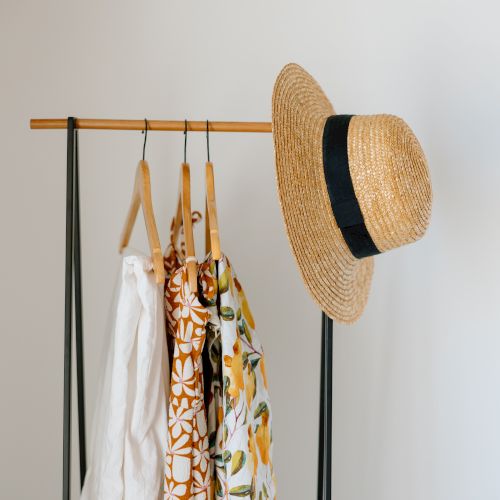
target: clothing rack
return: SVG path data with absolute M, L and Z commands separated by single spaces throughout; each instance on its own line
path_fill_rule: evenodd
M 78 129 L 115 130 L 144 130 L 145 120 L 81 119 L 71 117 L 52 119 L 30 119 L 30 129 L 67 129 L 66 229 L 65 261 L 64 379 L 63 428 L 63 500 L 70 500 L 71 488 L 71 416 L 73 304 L 75 313 L 75 339 L 79 440 L 80 484 L 82 488 L 86 472 L 86 452 L 84 374 L 81 263 L 79 176 L 78 145 Z M 332 452 L 332 387 L 333 355 L 333 321 L 322 312 L 321 342 L 320 419 L 319 423 L 317 500 L 331 500 Z M 147 128 L 151 131 L 174 131 L 207 132 L 207 126 L 210 132 L 237 132 L 272 133 L 272 126 L 271 122 L 251 122 L 147 120 Z

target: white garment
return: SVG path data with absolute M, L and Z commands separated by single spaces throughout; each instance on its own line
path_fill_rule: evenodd
M 104 377 L 101 383 L 93 426 L 92 454 L 82 493 L 81 500 L 157 500 L 163 498 L 163 472 L 167 438 L 168 358 L 166 346 L 163 298 L 163 287 L 156 284 L 150 258 L 138 255 L 130 255 L 123 258 L 115 322 L 111 335 Z

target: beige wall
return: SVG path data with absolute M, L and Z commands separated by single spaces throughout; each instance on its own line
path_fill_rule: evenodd
M 320 81 L 340 113 L 390 112 L 405 117 L 420 138 L 431 167 L 435 196 L 432 224 L 426 238 L 415 245 L 378 257 L 370 302 L 362 320 L 355 327 L 337 327 L 335 339 L 334 456 L 334 498 L 344 500 L 498 500 L 500 496 L 500 376 L 499 195 L 499 9 L 494 1 L 423 0 L 285 1 L 67 1 L 3 0 L 0 4 L 0 142 L 3 167 L 0 185 L 1 250 L 0 299 L 0 498 L 52 500 L 60 496 L 61 466 L 65 147 L 64 131 L 28 131 L 28 118 L 61 116 L 249 120 L 269 120 L 272 85 L 279 68 L 291 60 L 301 63 Z M 223 247 L 231 258 L 248 293 L 267 354 L 275 418 L 276 466 L 282 500 L 307 500 L 315 497 L 319 338 L 319 313 L 300 283 L 284 232 L 274 184 L 273 149 L 270 135 L 213 135 L 212 144 Z M 116 249 L 143 140 L 139 132 L 86 132 L 81 132 L 81 178 L 84 290 L 88 411 L 92 413 L 103 339 L 118 261 Z M 182 134 L 150 133 L 146 155 L 151 165 L 155 206 L 162 240 L 167 243 L 169 222 L 174 209 L 182 147 Z M 189 135 L 188 159 L 192 166 L 194 208 L 202 208 L 204 136 Z M 135 232 L 134 245 L 145 249 L 144 230 Z M 202 256 L 202 227 L 198 229 L 198 255 Z

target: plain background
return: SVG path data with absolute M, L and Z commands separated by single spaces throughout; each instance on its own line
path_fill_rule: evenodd
M 336 326 L 334 343 L 334 498 L 341 500 L 498 500 L 500 496 L 500 374 L 499 195 L 500 34 L 498 2 L 449 0 L 253 1 L 68 1 L 2 0 L 0 10 L 0 135 L 2 160 L 1 203 L 0 498 L 52 500 L 60 496 L 62 448 L 62 366 L 64 289 L 65 131 L 29 131 L 29 117 L 80 117 L 237 120 L 270 120 L 272 85 L 283 64 L 299 62 L 320 82 L 339 113 L 392 113 L 403 117 L 416 132 L 428 157 L 434 189 L 433 221 L 425 238 L 416 244 L 378 257 L 370 300 L 364 316 L 354 327 Z M 211 138 L 223 248 L 232 260 L 249 297 L 266 352 L 274 414 L 275 462 L 281 499 L 307 500 L 315 497 L 320 336 L 320 313 L 301 284 L 285 235 L 275 185 L 271 134 L 213 134 Z M 92 415 L 106 325 L 119 260 L 117 246 L 144 137 L 138 132 L 84 131 L 80 134 L 85 333 L 88 415 Z M 162 242 L 166 245 L 177 193 L 178 172 L 182 156 L 182 133 L 149 133 L 146 157 L 150 161 L 155 209 Z M 188 160 L 192 166 L 193 208 L 203 208 L 204 134 L 188 135 Z M 145 234 L 140 221 L 132 239 L 135 246 L 146 250 Z M 197 226 L 198 256 L 202 257 L 203 226 Z

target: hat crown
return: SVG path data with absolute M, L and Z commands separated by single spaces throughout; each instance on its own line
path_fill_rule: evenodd
M 353 116 L 348 130 L 348 148 L 349 168 L 355 193 L 368 231 L 378 249 L 382 252 L 416 241 L 422 237 L 429 224 L 432 200 L 431 186 L 428 168 L 424 153 L 416 137 L 410 128 L 401 118 L 390 114 Z

